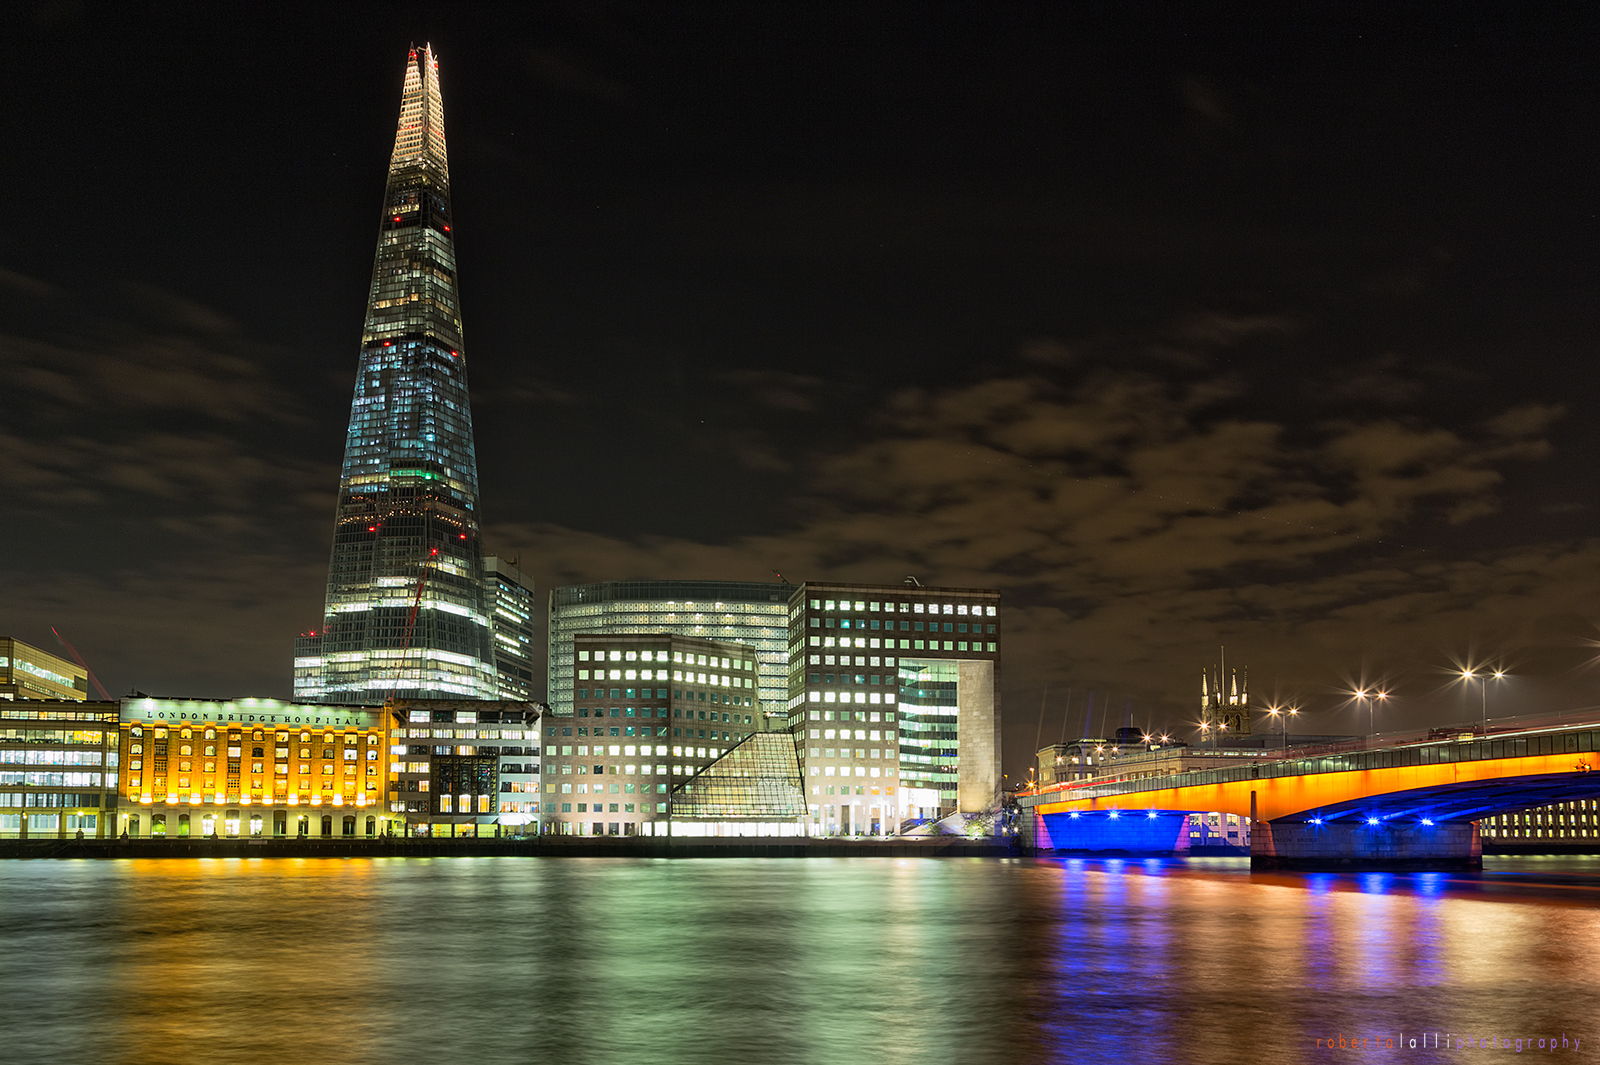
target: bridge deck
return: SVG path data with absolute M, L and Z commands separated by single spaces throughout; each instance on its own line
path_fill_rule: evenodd
M 1440 820 L 1466 820 L 1571 798 L 1600 796 L 1600 773 L 1594 773 L 1600 723 L 1590 722 L 1473 739 L 1409 742 L 1378 749 L 1297 758 L 1293 748 L 1277 759 L 1267 753 L 1251 764 L 1159 776 L 1077 782 L 1020 796 L 1021 805 L 1041 814 L 1119 810 L 1220 811 L 1272 820 L 1312 815 L 1328 819 L 1414 815 Z

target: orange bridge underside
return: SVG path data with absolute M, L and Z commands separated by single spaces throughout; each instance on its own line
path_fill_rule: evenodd
M 1581 764 L 1595 765 L 1595 753 L 1559 754 L 1251 779 L 1225 783 L 1161 788 L 1152 777 L 1150 790 L 1095 798 L 1072 799 L 1038 804 L 1037 814 L 1118 810 L 1147 811 L 1223 812 L 1247 816 L 1251 815 L 1251 793 L 1255 793 L 1257 819 L 1274 820 L 1385 794 L 1538 775 L 1579 773 Z M 1600 792 L 1600 773 L 1595 773 L 1595 788 Z

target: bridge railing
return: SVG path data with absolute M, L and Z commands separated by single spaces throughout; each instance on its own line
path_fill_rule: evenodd
M 1469 733 L 1466 729 L 1435 729 L 1373 737 L 1347 743 L 1263 750 L 1246 763 L 1161 774 L 1124 770 L 1099 777 L 1020 790 L 1022 796 L 1089 797 L 1262 778 L 1551 754 L 1600 752 L 1600 722 L 1593 720 L 1595 708 L 1583 708 L 1589 720 L 1573 721 L 1576 711 L 1504 720 L 1501 726 Z M 1190 757 L 1205 757 L 1205 752 L 1193 752 Z

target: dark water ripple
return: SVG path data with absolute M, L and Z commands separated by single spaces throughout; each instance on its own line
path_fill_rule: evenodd
M 1400 1036 L 1399 1050 L 1359 1054 L 1365 1060 L 1462 1060 L 1461 1053 L 1404 1049 L 1417 1033 L 1582 1037 L 1586 1045 L 1563 1061 L 1600 1055 L 1600 859 L 1493 861 L 1486 875 L 1253 876 L 1238 860 L 1154 862 L 939 860 L 663 860 L 477 859 L 0 862 L 0 1062 L 350 1062 L 755 1063 L 1316 1062 L 1351 1057 L 1316 1047 L 1317 1037 Z

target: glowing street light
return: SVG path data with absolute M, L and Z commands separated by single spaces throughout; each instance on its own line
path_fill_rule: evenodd
M 1288 736 L 1289 718 L 1297 716 L 1299 712 L 1298 707 L 1287 707 L 1269 706 L 1266 712 L 1275 719 L 1279 720 L 1282 729 L 1284 749 L 1288 747 Z
M 1478 681 L 1481 695 L 1482 711 L 1482 727 L 1484 736 L 1488 736 L 1487 693 L 1487 680 L 1491 678 L 1499 680 L 1506 676 L 1504 669 L 1486 670 L 1476 669 L 1470 666 L 1459 671 L 1464 682 Z
M 1366 702 L 1369 709 L 1369 735 L 1376 735 L 1375 724 L 1375 707 L 1377 701 L 1386 701 L 1389 693 L 1385 690 L 1369 691 L 1363 688 L 1357 690 L 1352 693 L 1356 700 Z

